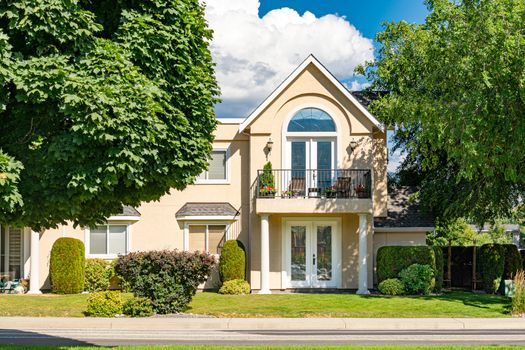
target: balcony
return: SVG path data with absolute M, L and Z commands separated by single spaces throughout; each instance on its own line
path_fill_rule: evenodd
M 258 173 L 255 191 L 257 213 L 305 213 L 370 212 L 372 208 L 371 193 L 371 170 L 365 169 L 310 169 L 302 170 L 278 169 L 276 170 L 259 170 Z

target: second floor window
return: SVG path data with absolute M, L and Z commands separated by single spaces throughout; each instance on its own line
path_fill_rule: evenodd
M 227 181 L 227 150 L 213 150 L 211 154 L 211 158 L 209 162 L 208 170 L 205 171 L 199 175 L 198 180 L 206 182 L 207 181 L 213 182 L 214 181 Z

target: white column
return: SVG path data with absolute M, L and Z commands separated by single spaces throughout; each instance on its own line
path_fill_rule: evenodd
M 31 245 L 30 250 L 31 248 L 30 269 L 30 288 L 27 294 L 41 294 L 40 287 L 40 281 L 39 276 L 40 278 L 39 263 L 40 262 L 39 255 L 39 242 L 40 236 L 39 232 L 32 231 L 31 232 Z
M 271 294 L 269 286 L 270 263 L 269 250 L 269 214 L 261 214 L 261 242 L 260 240 L 261 247 L 261 254 L 260 285 L 260 289 L 259 294 Z
M 358 284 L 358 289 L 357 294 L 369 294 L 368 287 L 368 274 L 367 257 L 368 253 L 367 230 L 367 214 L 359 214 L 359 261 Z

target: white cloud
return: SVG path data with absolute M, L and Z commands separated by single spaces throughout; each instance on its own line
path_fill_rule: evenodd
M 303 60 L 312 52 L 340 80 L 352 78 L 355 66 L 373 58 L 373 48 L 372 41 L 366 38 L 343 17 L 328 15 L 319 18 L 310 12 L 306 12 L 302 15 L 289 8 L 275 9 L 261 18 L 258 16 L 259 0 L 207 0 L 206 17 L 215 34 L 211 46 L 212 54 L 217 65 L 216 72 L 221 89 L 223 102 L 217 108 L 218 117 L 244 117 L 267 97 L 293 70 Z
M 365 89 L 371 85 L 369 82 L 361 82 L 357 80 L 353 80 L 349 82 L 345 82 L 344 84 L 348 90 L 349 89 L 351 91 L 360 91 Z

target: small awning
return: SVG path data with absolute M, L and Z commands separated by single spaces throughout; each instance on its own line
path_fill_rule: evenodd
M 239 211 L 233 207 L 229 202 L 222 202 L 204 203 L 186 203 L 176 214 L 176 218 L 179 220 L 228 220 L 233 221 L 237 220 L 237 216 L 239 215 Z
M 138 210 L 131 206 L 125 205 L 122 206 L 122 211 L 107 218 L 107 221 L 139 221 L 141 217 L 140 211 L 139 213 Z

